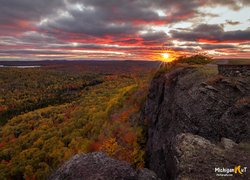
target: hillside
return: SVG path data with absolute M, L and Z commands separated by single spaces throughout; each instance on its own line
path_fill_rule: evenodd
M 117 159 L 126 161 L 130 163 L 135 167 L 144 167 L 144 151 L 140 145 L 145 139 L 142 135 L 142 129 L 139 124 L 139 119 L 140 109 L 147 93 L 147 86 L 151 75 L 151 71 L 155 69 L 155 65 L 150 62 L 94 62 L 64 62 L 52 65 L 52 62 L 39 68 L 29 68 L 25 69 L 11 68 L 1 68 L 0 75 L 0 125 L 0 179 L 47 179 L 49 175 L 55 171 L 61 164 L 76 154 L 102 151 Z

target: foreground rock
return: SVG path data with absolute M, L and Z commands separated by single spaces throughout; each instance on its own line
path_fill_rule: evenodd
M 250 155 L 243 151 L 237 146 L 239 145 L 230 146 L 231 148 L 223 146 L 224 142 L 218 144 L 214 144 L 210 141 L 202 137 L 195 135 L 187 133 L 184 133 L 177 135 L 173 146 L 174 147 L 173 152 L 176 162 L 175 178 L 182 179 L 213 179 L 220 178 L 215 175 L 220 173 L 215 172 L 215 168 L 233 168 L 236 166 L 241 165 L 243 169 L 243 167 L 250 167 L 249 156 Z M 248 170 L 241 175 L 239 174 L 233 174 L 234 178 L 243 179 L 247 179 L 250 174 Z M 228 140 L 231 145 L 232 141 Z
M 157 180 L 156 174 L 148 169 L 141 169 L 136 172 L 127 162 L 121 161 L 116 160 L 109 157 L 105 154 L 100 152 L 93 153 L 76 155 L 60 167 L 49 179 L 52 180 L 60 180 L 64 179 L 71 180 Z
M 224 77 L 213 74 L 205 68 L 189 68 L 179 68 L 169 73 L 160 75 L 153 79 L 141 118 L 148 128 L 148 136 L 146 158 L 147 156 L 147 166 L 157 174 L 162 179 L 216 179 L 214 169 L 216 165 L 235 167 L 238 163 L 243 166 L 250 161 L 249 155 L 235 147 L 238 143 L 242 142 L 249 143 L 250 135 L 250 77 Z M 238 158 L 229 153 L 239 154 Z

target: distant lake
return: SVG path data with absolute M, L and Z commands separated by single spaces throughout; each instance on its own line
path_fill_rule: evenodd
M 8 66 L 0 65 L 0 68 L 38 68 L 42 66 Z

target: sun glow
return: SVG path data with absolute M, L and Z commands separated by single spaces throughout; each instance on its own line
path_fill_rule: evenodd
M 174 51 L 164 51 L 166 52 L 162 52 L 161 55 L 161 60 L 162 62 L 166 62 L 166 63 L 174 61 L 176 59 L 177 55 Z
M 163 53 L 162 55 L 164 59 L 168 59 L 170 55 L 168 54 L 170 53 L 165 52 L 167 53 Z

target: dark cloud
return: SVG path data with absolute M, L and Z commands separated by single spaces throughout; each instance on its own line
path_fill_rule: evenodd
M 36 29 L 34 24 L 40 20 L 40 19 L 48 14 L 50 14 L 57 11 L 57 9 L 64 7 L 64 1 L 60 0 L 5 0 L 0 0 L 0 34 L 2 35 L 6 35 L 17 36 L 22 33 L 26 31 L 30 31 Z
M 40 54 L 44 55 L 57 54 L 55 55 L 63 54 L 67 54 L 66 52 L 60 51 L 51 51 L 45 50 L 47 51 L 39 50 L 23 50 L 16 49 L 12 50 L 0 50 L 0 55 L 6 55 L 10 54 L 15 55 L 28 55 L 26 54 L 33 55 Z
M 206 44 L 202 43 L 192 42 L 186 42 L 188 43 L 184 43 L 179 45 L 178 46 L 182 48 L 185 47 L 192 47 L 198 49 L 196 48 L 200 48 L 204 50 L 208 50 L 221 49 L 229 49 L 236 48 L 236 46 L 231 44 L 212 44 L 204 43 Z
M 143 42 L 143 44 L 147 45 L 151 45 L 154 44 L 159 45 L 165 43 L 166 43 L 166 42 L 168 39 L 169 38 L 165 32 L 161 31 L 159 32 L 152 32 L 144 34 L 143 33 L 140 37 L 142 38 Z
M 10 20 L 36 20 L 43 16 L 56 10 L 64 6 L 64 1 L 60 0 L 20 0 L 0 0 L 0 5 L 1 3 L 0 10 L 0 15 L 1 24 L 10 23 Z
M 229 49 L 236 48 L 236 46 L 228 44 L 201 44 L 199 45 L 203 50 L 207 50 L 222 49 Z
M 129 39 L 116 41 L 113 43 L 118 43 L 131 44 L 131 45 L 136 44 L 141 42 L 140 39 L 131 38 Z
M 226 20 L 226 24 L 232 25 L 236 25 L 241 24 L 239 23 L 241 22 L 237 21 Z
M 233 47 L 224 44 L 218 45 L 204 45 L 191 44 L 185 47 L 175 47 L 170 41 L 174 39 L 179 39 L 185 41 L 194 41 L 203 40 L 219 42 L 228 41 L 249 41 L 249 28 L 243 31 L 224 31 L 223 25 L 211 25 L 201 24 L 193 29 L 179 28 L 170 32 L 171 37 L 162 31 L 156 31 L 157 27 L 162 25 L 166 25 L 171 29 L 177 23 L 192 19 L 199 19 L 203 17 L 215 17 L 219 16 L 218 14 L 203 12 L 200 7 L 226 6 L 237 11 L 242 7 L 250 4 L 250 0 L 0 0 L 0 37 L 1 55 L 33 55 L 37 54 L 46 55 L 42 49 L 51 49 L 47 53 L 47 55 L 61 55 L 59 51 L 76 49 L 81 50 L 89 49 L 112 50 L 132 52 L 132 54 L 153 54 L 149 51 L 157 51 L 165 44 L 177 50 L 183 49 L 193 51 L 199 47 L 206 50 L 215 48 L 220 49 L 228 49 Z M 240 22 L 227 20 L 227 24 L 236 25 Z M 71 44 L 76 41 L 78 44 Z M 7 49 L 14 49 L 13 51 Z M 141 32 L 147 32 L 142 34 Z
M 0 18 L 1 24 L 6 24 L 5 28 L 0 31 L 6 31 L 9 29 L 20 31 L 23 26 L 24 30 L 28 26 L 38 25 L 29 30 L 33 30 L 36 28 L 43 31 L 47 31 L 50 33 L 55 33 L 59 31 L 97 36 L 128 34 L 133 34 L 143 28 L 143 25 L 152 24 L 167 24 L 185 20 L 201 14 L 197 9 L 202 6 L 219 4 L 237 8 L 240 2 L 243 5 L 250 4 L 248 0 L 211 0 L 207 1 L 195 0 L 143 0 L 110 0 L 108 1 L 100 0 L 21 0 L 0 0 Z M 157 12 L 159 10 L 165 13 L 168 16 L 162 16 Z M 37 23 L 42 20 L 46 20 L 42 23 Z M 215 15 L 210 13 L 209 13 L 206 15 Z
M 48 34 L 44 34 L 34 31 L 29 31 L 22 34 L 22 35 L 18 37 L 6 36 L 0 36 L 0 45 L 11 46 L 30 46 L 29 48 L 39 47 L 41 48 L 50 46 L 54 44 L 61 44 L 65 43 L 52 36 L 46 35 Z
M 167 2 L 163 0 L 150 1 L 148 0 L 135 0 L 131 1 L 123 0 L 118 1 L 84 0 L 81 1 L 77 0 L 72 0 L 70 4 L 66 5 L 63 11 L 57 13 L 57 18 L 50 17 L 43 23 L 38 25 L 39 30 L 53 32 L 58 30 L 71 33 L 76 33 L 86 35 L 97 36 L 116 35 L 133 34 L 143 29 L 143 25 L 152 24 L 165 24 L 183 20 L 194 15 L 201 2 L 196 0 L 188 1 L 171 0 Z M 160 16 L 157 11 L 159 10 L 168 14 L 168 16 Z
M 198 17 L 219 17 L 219 14 L 211 13 L 205 12 L 207 13 L 199 11 L 197 14 L 200 16 Z
M 207 13 L 203 13 L 197 10 L 200 7 L 211 5 L 225 5 L 237 9 L 238 6 L 249 4 L 248 1 L 242 0 L 211 0 L 207 1 L 193 0 L 167 0 L 130 0 L 129 2 L 126 0 L 111 0 L 107 1 L 99 0 L 68 0 L 62 11 L 57 13 L 57 18 L 50 17 L 47 23 L 38 25 L 38 28 L 52 33 L 58 30 L 71 33 L 75 33 L 93 36 L 119 35 L 130 34 L 134 34 L 143 29 L 145 25 L 152 24 L 167 24 L 174 23 L 198 16 L 218 16 L 217 14 Z M 167 16 L 162 16 L 157 12 L 162 11 Z
M 249 29 L 242 31 L 243 30 L 231 31 L 224 31 L 223 26 L 219 25 L 214 25 L 216 24 L 211 25 L 205 24 L 201 24 L 194 28 L 187 31 L 171 31 L 172 38 L 175 38 L 180 40 L 189 41 L 213 41 L 217 42 L 230 41 L 250 41 L 250 31 Z
M 250 1 L 248 0 L 208 0 L 206 3 L 206 4 L 211 6 L 218 5 L 227 6 L 234 10 L 238 10 L 245 6 L 246 6 L 250 5 Z

